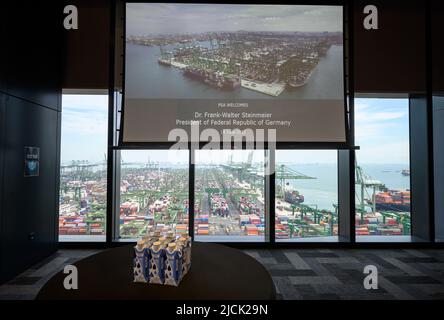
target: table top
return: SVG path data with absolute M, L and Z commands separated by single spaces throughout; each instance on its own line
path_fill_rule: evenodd
M 133 283 L 133 276 L 132 262 L 133 254 L 133 245 L 126 245 L 105 250 L 101 252 L 74 263 L 78 271 L 78 290 L 66 290 L 63 285 L 63 280 L 68 275 L 60 271 L 47 282 L 40 291 L 36 299 L 42 300 L 53 299 L 67 300 L 78 299 L 86 300 L 107 299 L 132 300 L 245 300 L 262 300 L 275 299 L 276 294 L 274 284 L 270 275 L 264 267 L 253 258 L 239 250 L 216 244 L 208 243 L 194 242 L 192 246 L 192 261 L 191 268 L 178 287 L 157 284 Z

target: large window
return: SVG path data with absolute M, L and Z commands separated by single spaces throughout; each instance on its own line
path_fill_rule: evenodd
M 199 241 L 231 241 L 235 242 L 248 241 L 264 241 L 265 223 L 265 214 L 264 163 L 264 150 L 198 150 L 196 154 L 195 177 L 195 238 Z
M 368 99 L 355 99 L 355 123 L 356 145 L 361 147 L 356 153 L 356 233 L 358 241 L 375 240 L 379 238 L 370 236 L 378 236 L 381 241 L 389 240 L 388 236 L 409 236 L 411 231 L 410 212 L 410 183 L 409 144 L 409 104 L 408 99 Z
M 385 241 L 407 239 L 411 232 L 410 206 L 409 119 L 408 99 L 367 99 L 355 99 L 355 135 L 357 144 L 355 171 L 356 181 L 356 229 L 357 241 Z M 105 241 L 107 185 L 107 138 L 108 98 L 104 95 L 63 95 L 62 119 L 59 241 Z M 267 218 L 265 176 L 265 150 L 196 150 L 194 162 L 194 234 L 197 241 L 265 242 Z M 136 239 L 145 235 L 149 226 L 188 234 L 189 219 L 190 155 L 188 150 L 175 151 L 165 150 L 122 150 L 117 152 L 118 178 L 116 237 L 122 239 Z M 275 150 L 275 237 L 277 242 L 300 241 L 338 241 L 338 192 L 348 192 L 338 189 L 338 155 L 336 150 Z
M 188 229 L 189 169 L 188 165 L 189 157 L 189 152 L 185 150 L 178 151 L 162 150 L 121 150 L 120 179 L 119 235 L 121 239 L 135 239 L 146 235 L 149 225 L 165 233 L 168 229 L 178 234 L 188 234 Z
M 63 95 L 62 100 L 61 170 L 59 212 L 59 241 L 105 241 L 106 219 L 107 165 L 106 159 L 107 153 L 108 95 Z
M 277 150 L 275 160 L 276 164 L 275 211 L 275 232 L 276 241 L 337 241 L 338 229 L 338 190 L 337 151 L 333 150 Z

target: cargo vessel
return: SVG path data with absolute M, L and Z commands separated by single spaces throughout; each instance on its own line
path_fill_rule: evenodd
M 161 65 L 167 66 L 171 66 L 171 61 L 166 59 L 158 58 L 158 63 Z
M 308 82 L 308 78 L 309 77 L 305 78 L 298 76 L 294 76 L 292 77 L 291 77 L 287 80 L 286 85 L 287 89 L 291 90 L 294 89 L 304 86 Z
M 303 86 L 307 84 L 314 70 L 313 68 L 311 71 L 305 70 L 306 71 L 301 71 L 296 75 L 291 76 L 287 78 L 286 85 L 287 89 L 292 90 L 296 89 Z
M 202 82 L 212 87 L 225 90 L 233 90 L 240 87 L 241 83 L 239 77 L 232 75 L 225 75 L 219 72 L 209 69 L 204 69 L 196 68 L 188 66 L 183 69 L 183 74 L 188 77 Z
M 285 195 L 285 201 L 291 204 L 299 204 L 304 202 L 304 196 L 297 191 L 295 190 L 291 191 L 285 191 L 284 197 Z
M 375 200 L 376 210 L 381 211 L 409 212 L 410 210 L 410 191 L 406 191 L 388 190 L 387 192 L 383 192 L 375 194 Z
M 410 170 L 408 169 L 403 169 L 401 173 L 403 176 L 410 176 Z

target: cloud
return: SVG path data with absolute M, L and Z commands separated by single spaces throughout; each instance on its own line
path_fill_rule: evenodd
M 361 149 L 357 151 L 357 159 L 358 163 L 365 163 L 386 164 L 399 163 L 405 164 L 409 163 L 409 144 L 408 139 L 398 141 L 385 141 L 385 143 L 374 144 L 370 145 L 365 145 L 361 146 Z
M 364 102 L 360 98 L 355 105 L 355 120 L 357 123 L 361 122 L 365 123 L 372 122 L 379 122 L 400 119 L 408 117 L 408 109 L 404 106 L 400 106 L 398 101 L 393 105 L 390 104 L 390 101 L 385 101 L 381 102 L 381 100 L 390 100 L 388 99 L 364 99 L 368 101 Z
M 355 116 L 355 121 L 358 122 L 376 122 L 387 121 L 405 118 L 406 116 L 406 112 L 357 112 Z
M 127 35 L 139 35 L 204 32 L 247 30 L 252 31 L 342 31 L 342 6 L 313 6 L 265 5 L 215 4 L 141 4 L 129 3 L 127 7 L 127 16 L 126 25 Z M 278 25 L 260 25 L 259 20 L 272 21 L 280 20 L 282 23 Z
M 62 135 L 68 138 L 73 137 L 78 139 L 82 139 L 88 138 L 92 140 L 106 140 L 108 127 L 108 95 L 63 95 L 62 100 Z M 84 141 L 84 143 L 88 143 L 88 141 Z
M 373 99 L 357 99 L 355 106 L 355 133 L 356 143 L 361 149 L 358 153 L 358 161 L 369 163 L 409 163 L 409 124 L 408 103 L 407 99 Z
M 74 112 L 66 112 L 62 114 L 62 132 L 65 134 L 76 134 L 80 136 L 83 135 L 107 135 L 107 114 L 95 113 L 85 113 L 85 114 Z

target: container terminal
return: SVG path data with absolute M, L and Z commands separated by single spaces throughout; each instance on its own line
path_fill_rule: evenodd
M 245 163 L 230 162 L 222 165 L 206 164 L 196 164 L 195 181 L 194 225 L 196 237 L 242 236 L 247 242 L 249 236 L 263 237 L 265 229 L 264 178 L 263 165 L 251 162 L 251 155 Z M 118 213 L 121 238 L 137 238 L 145 233 L 147 226 L 155 226 L 161 229 L 171 226 L 180 234 L 188 233 L 189 212 L 188 193 L 188 167 L 166 166 L 152 162 L 142 163 L 121 163 L 120 204 Z M 106 202 L 106 174 L 103 163 L 91 164 L 85 161 L 76 161 L 71 164 L 62 166 L 59 227 L 60 235 L 105 235 Z M 297 190 L 298 179 L 317 179 L 294 170 L 294 166 L 277 164 L 276 171 L 275 225 L 276 239 L 291 239 L 312 237 L 333 236 L 338 235 L 338 203 L 332 203 L 330 208 L 318 208 L 317 203 L 309 203 L 304 195 Z M 356 166 L 356 235 L 410 235 L 410 190 L 388 190 L 383 183 L 368 176 L 361 167 Z
M 239 31 L 237 32 L 225 32 L 188 35 L 174 35 L 154 37 L 128 37 L 127 41 L 134 44 L 159 47 L 158 63 L 167 67 L 174 67 L 182 70 L 184 76 L 204 83 L 212 87 L 223 90 L 235 90 L 242 87 L 271 96 L 278 96 L 285 90 L 293 90 L 306 85 L 320 60 L 324 57 L 331 46 L 335 44 L 342 44 L 342 38 L 339 33 L 325 32 L 253 32 Z

